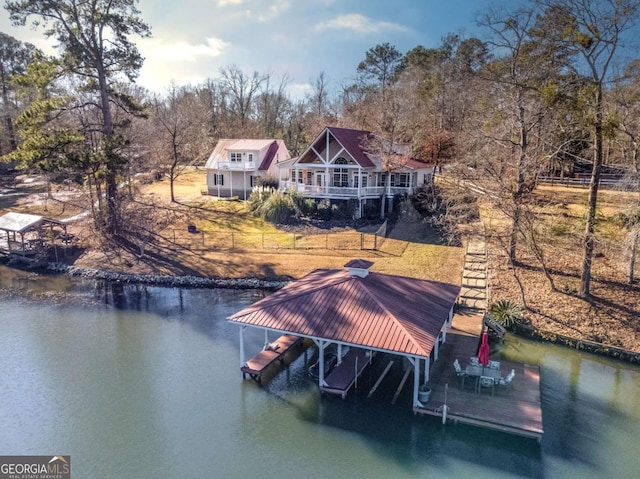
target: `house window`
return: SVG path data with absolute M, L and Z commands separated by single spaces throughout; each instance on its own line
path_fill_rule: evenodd
M 248 153 L 247 156 L 247 161 L 249 162 L 253 162 L 253 153 Z
M 363 179 L 362 180 L 362 184 L 360 185 L 364 188 L 367 187 L 367 182 L 368 178 L 367 175 L 361 175 L 363 176 L 358 175 L 354 175 L 353 179 L 354 187 L 357 188 L 359 183 L 359 178 Z
M 313 172 L 311 171 L 307 171 L 307 177 L 306 184 L 308 185 L 312 185 L 313 176 Z
M 250 187 L 254 188 L 253 187 L 258 185 L 259 181 L 259 177 L 257 176 L 250 176 Z
M 233 162 L 241 162 L 242 160 L 242 154 L 238 152 L 231 152 L 230 155 L 230 161 Z
M 397 176 L 397 180 L 395 186 L 402 187 L 410 187 L 411 185 L 411 174 L 409 173 L 401 173 L 393 176 Z
M 334 163 L 334 164 L 339 165 L 347 165 L 348 163 L 348 162 L 345 158 L 341 157 L 337 159 L 336 159 Z
M 224 185 L 224 175 L 222 174 L 214 174 L 214 185 L 216 185 L 220 186 Z
M 348 169 L 344 168 L 338 168 L 334 169 L 333 176 L 333 186 L 338 187 L 348 187 Z
M 298 183 L 304 183 L 303 176 L 303 171 L 298 170 Z

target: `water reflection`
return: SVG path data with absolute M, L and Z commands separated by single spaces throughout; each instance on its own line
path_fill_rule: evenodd
M 333 397 L 321 398 L 308 370 L 317 353 L 310 348 L 263 388 L 242 379 L 238 365 L 238 329 L 224 319 L 265 295 L 259 291 L 195 290 L 83 281 L 5 279 L 1 281 L 22 294 L 0 300 L 0 362 L 3 366 L 0 389 L 0 454 L 40 454 L 54 450 L 72 454 L 77 477 L 261 477 L 265 471 L 277 471 L 278 477 L 388 477 L 559 478 L 634 477 L 638 464 L 635 442 L 640 435 L 640 373 L 638 368 L 565 349 L 510 337 L 496 353 L 506 359 L 540 365 L 545 436 L 541 445 L 534 441 L 463 425 L 442 425 L 439 419 L 412 415 L 410 391 L 406 386 L 395 407 L 389 404 L 400 379 L 393 369 L 372 398 L 365 397 L 378 376 L 364 377 L 360 389 L 343 400 Z M 265 337 L 260 333 L 247 334 L 247 349 L 260 349 Z M 40 300 L 61 292 L 67 300 L 54 303 Z

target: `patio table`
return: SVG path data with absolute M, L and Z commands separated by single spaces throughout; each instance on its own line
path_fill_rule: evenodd
M 469 364 L 466 367 L 465 371 L 468 376 L 475 378 L 475 392 L 479 393 L 481 387 L 492 387 L 492 392 L 495 385 L 495 381 L 501 378 L 501 374 L 500 369 L 494 369 L 487 366 Z

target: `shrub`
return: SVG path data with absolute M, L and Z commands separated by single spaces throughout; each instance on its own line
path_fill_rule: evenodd
M 279 224 L 285 224 L 293 222 L 298 218 L 298 211 L 293 198 L 289 195 L 280 191 L 274 191 L 264 203 L 261 209 L 261 215 L 263 219 L 272 223 Z
M 332 207 L 329 201 L 324 199 L 317 203 L 316 214 L 317 218 L 321 220 L 328 221 L 332 218 Z
M 304 198 L 300 197 L 301 199 L 299 202 L 298 206 L 303 216 L 308 217 L 314 217 L 317 212 L 317 204 L 315 200 L 310 198 Z
M 380 207 L 379 202 L 367 201 L 363 206 L 363 218 L 368 219 L 374 219 L 379 218 L 380 214 Z
M 508 300 L 500 300 L 491 304 L 489 310 L 490 316 L 501 324 L 506 328 L 511 328 L 516 324 L 523 322 L 522 310 L 515 302 Z
M 293 222 L 300 216 L 300 211 L 297 204 L 300 200 L 297 194 L 285 192 L 268 187 L 256 186 L 253 190 L 251 195 L 247 201 L 248 208 L 251 213 L 262 218 L 266 221 L 277 224 L 285 224 Z
M 247 201 L 247 204 L 249 211 L 258 216 L 261 216 L 261 210 L 263 206 L 269 198 L 273 195 L 276 190 L 272 188 L 265 187 L 259 186 L 255 186 L 253 189 L 251 194 Z
M 265 177 L 259 177 L 257 180 L 257 186 L 261 187 L 270 188 L 275 190 L 279 188 L 279 182 L 278 178 L 271 176 L 267 176 Z

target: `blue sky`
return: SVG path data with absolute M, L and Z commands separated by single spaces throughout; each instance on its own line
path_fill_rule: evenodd
M 293 96 L 304 96 L 314 78 L 323 70 L 329 79 L 331 89 L 336 90 L 355 76 L 357 66 L 368 49 L 380 43 L 388 42 L 404 53 L 416 46 L 437 47 L 445 34 L 461 32 L 468 36 L 474 34 L 476 13 L 501 2 L 497 0 L 179 0 L 140 0 L 139 5 L 143 18 L 152 28 L 153 38 L 136 42 L 146 59 L 138 83 L 153 91 L 164 93 L 172 81 L 179 85 L 200 83 L 207 78 L 219 76 L 220 68 L 234 64 L 247 72 L 270 73 L 277 82 L 284 74 L 290 77 L 289 90 Z M 40 31 L 33 31 L 27 27 L 17 28 L 10 25 L 7 14 L 3 9 L 0 13 L 0 30 L 19 39 L 49 50 Z

